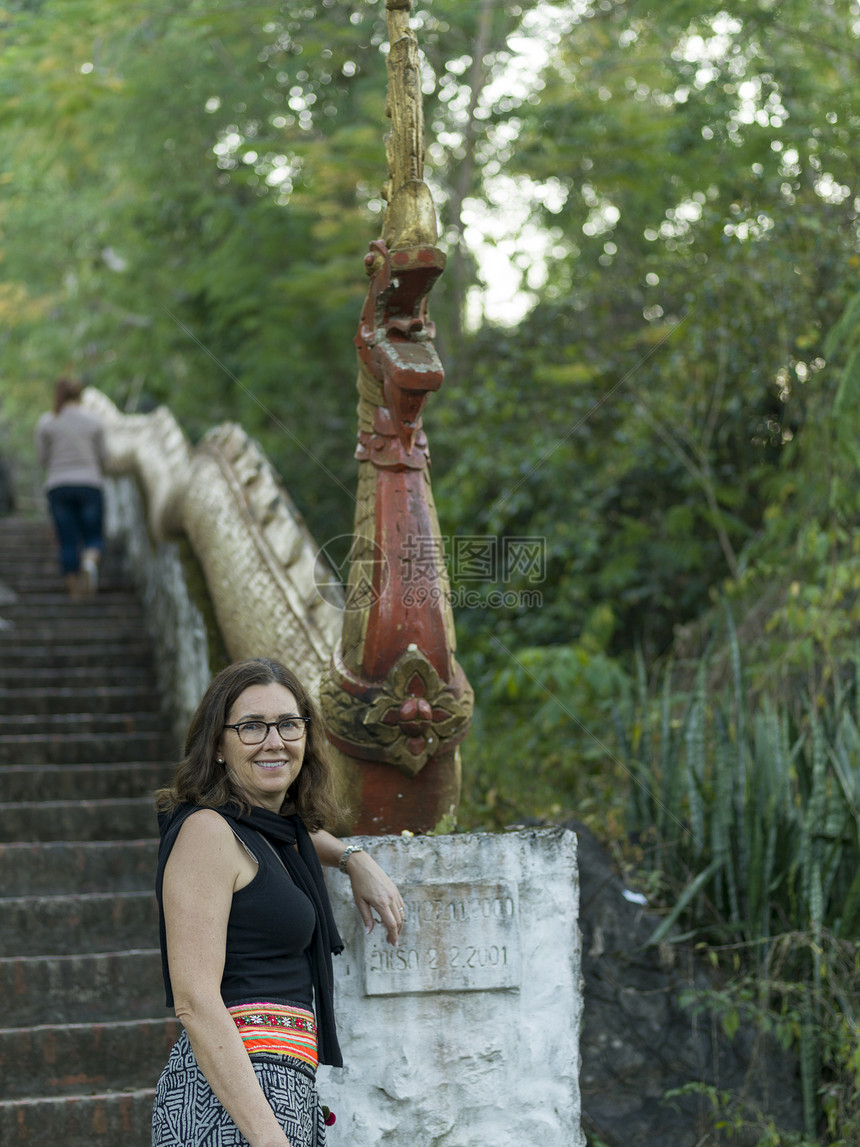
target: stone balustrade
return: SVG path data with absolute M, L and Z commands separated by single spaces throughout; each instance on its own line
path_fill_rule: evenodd
M 107 533 L 122 540 L 132 574 L 143 592 L 149 626 L 157 645 L 160 674 L 171 719 L 177 731 L 184 728 L 210 676 L 226 661 L 265 654 L 287 662 L 317 691 L 341 630 L 342 614 L 336 595 L 337 578 L 324 562 L 304 522 L 260 446 L 236 424 L 226 423 L 214 428 L 194 447 L 165 406 L 147 414 L 123 414 L 104 393 L 89 387 L 83 402 L 104 420 L 108 449 Z M 325 597 L 316 589 L 323 579 Z

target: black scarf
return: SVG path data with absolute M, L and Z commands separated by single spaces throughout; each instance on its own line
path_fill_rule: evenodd
M 332 954 L 339 954 L 344 946 L 333 917 L 320 862 L 307 829 L 298 814 L 282 815 L 257 807 L 244 814 L 236 805 L 225 805 L 214 810 L 223 816 L 255 830 L 270 842 L 298 888 L 308 896 L 314 906 L 316 922 L 310 949 L 310 957 L 318 1032 L 320 1062 L 337 1066 L 343 1063 L 334 1020 Z M 172 1007 L 173 999 L 167 963 L 165 926 L 162 904 L 163 875 L 167 860 L 182 824 L 200 806 L 184 803 L 172 812 L 158 815 L 162 840 L 159 848 L 156 890 L 159 906 L 161 953 L 167 1005 Z

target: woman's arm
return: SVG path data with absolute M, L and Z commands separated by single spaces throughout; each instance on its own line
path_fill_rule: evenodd
M 48 464 L 48 439 L 46 423 L 46 416 L 42 415 L 37 424 L 34 437 L 35 449 L 38 462 L 42 469 L 46 469 Z
M 251 1147 L 291 1147 L 260 1086 L 237 1029 L 219 994 L 224 965 L 227 925 L 234 888 L 242 870 L 243 854 L 229 826 L 216 811 L 203 809 L 189 817 L 181 829 L 164 870 L 163 899 L 169 967 L 176 1013 L 186 1030 L 197 1061 L 207 1081 Z
M 366 851 L 351 853 L 346 864 L 346 870 L 351 882 L 354 898 L 367 932 L 372 932 L 375 922 L 372 909 L 378 913 L 380 921 L 386 930 L 389 944 L 396 945 L 405 920 L 405 906 L 396 885 Z M 310 834 L 321 864 L 331 867 L 337 867 L 347 845 L 323 829 Z

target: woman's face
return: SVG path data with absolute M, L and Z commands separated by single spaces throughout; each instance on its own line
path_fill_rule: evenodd
M 275 727 L 270 727 L 261 743 L 248 746 L 241 741 L 237 729 L 224 728 L 219 743 L 219 755 L 223 757 L 233 785 L 250 803 L 276 812 L 280 810 L 284 797 L 300 771 L 306 745 L 306 732 L 296 741 L 284 741 Z M 227 716 L 226 724 L 232 725 L 248 721 L 274 722 L 301 715 L 296 699 L 290 690 L 278 683 L 250 686 L 239 695 Z

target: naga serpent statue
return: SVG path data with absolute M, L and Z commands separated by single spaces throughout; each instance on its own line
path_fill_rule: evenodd
M 393 124 L 386 141 L 388 168 L 382 238 L 371 243 L 364 265 L 371 281 L 355 339 L 358 352 L 358 479 L 357 502 L 342 632 L 319 690 L 328 734 L 346 779 L 358 833 L 425 832 L 454 818 L 460 791 L 459 745 L 468 730 L 473 706 L 473 692 L 455 658 L 456 643 L 445 559 L 430 483 L 428 442 L 420 418 L 429 394 L 440 387 L 445 376 L 433 343 L 434 327 L 428 316 L 428 294 L 445 265 L 445 256 L 437 247 L 437 222 L 431 195 L 423 177 L 424 133 L 417 40 L 408 22 L 413 0 L 385 0 L 389 36 L 387 113 Z

